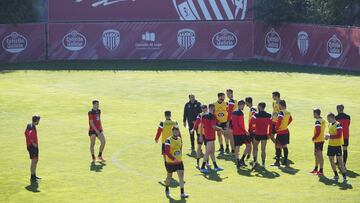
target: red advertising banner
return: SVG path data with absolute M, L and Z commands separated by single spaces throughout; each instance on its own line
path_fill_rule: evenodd
M 347 28 L 333 27 L 314 25 L 290 24 L 285 24 L 277 28 L 270 28 L 259 22 L 255 23 L 254 49 L 256 58 L 296 64 L 312 65 L 345 69 L 360 70 L 360 29 L 352 28 L 353 29 Z
M 49 50 L 48 48 L 49 59 L 220 59 L 236 59 L 251 58 L 253 55 L 253 24 L 251 21 L 245 22 L 216 22 L 204 22 L 188 23 L 184 22 L 170 23 L 121 23 L 57 24 L 49 24 Z
M 254 0 L 49 0 L 49 22 L 90 21 L 188 21 L 211 20 L 246 20 L 253 19 L 253 14 L 251 10 Z
M 0 38 L 1 42 L 0 57 L 0 62 L 8 62 L 31 61 L 45 60 L 45 25 L 41 24 L 22 24 L 20 25 L 0 25 Z

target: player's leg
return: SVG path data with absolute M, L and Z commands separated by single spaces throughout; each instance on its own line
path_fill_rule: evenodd
M 317 162 L 320 168 L 317 174 L 317 175 L 321 175 L 319 176 L 323 175 L 323 168 L 324 162 L 323 158 L 322 149 L 317 149 L 316 154 L 317 158 Z
M 189 195 L 184 192 L 184 170 L 178 170 L 177 172 L 179 179 L 179 184 L 181 192 L 181 198 L 187 198 Z
M 235 149 L 235 147 L 233 133 L 232 129 L 227 129 L 227 131 L 230 143 L 231 148 L 231 152 L 234 153 Z
M 348 157 L 348 139 L 344 139 L 344 145 L 342 146 L 343 154 L 343 160 L 344 166 L 346 169 L 346 165 Z
M 90 150 L 92 158 L 93 163 L 94 162 L 96 161 L 94 149 L 95 144 L 96 140 L 96 136 L 95 134 L 91 134 L 90 137 Z
M 266 140 L 261 140 L 261 154 L 262 162 L 262 166 L 265 166 L 266 154 L 266 150 L 267 140 L 265 139 Z
M 195 149 L 195 132 L 193 131 L 192 130 L 194 126 L 195 125 L 191 122 L 189 122 L 189 130 L 191 145 L 191 151 L 194 151 Z
M 256 165 L 257 161 L 258 149 L 259 141 L 256 139 L 254 139 L 253 142 L 253 153 L 254 165 Z
M 228 129 L 225 128 L 224 131 L 223 135 L 225 140 L 226 148 L 225 149 L 225 153 L 230 153 L 229 145 L 230 141 L 230 138 Z
M 250 159 L 252 151 L 253 151 L 253 135 L 250 135 L 250 143 L 249 148 L 250 146 L 248 153 L 246 157 L 246 159 Z
M 243 154 L 240 160 L 241 165 L 243 166 L 247 166 L 245 163 L 245 158 L 246 156 L 249 152 L 250 148 L 250 143 L 246 141 L 244 141 L 245 147 Z
M 334 173 L 334 177 L 333 179 L 337 181 L 339 177 L 338 178 L 338 173 L 336 167 L 336 165 L 334 159 L 335 158 L 332 154 L 330 157 L 329 155 L 329 159 L 331 167 Z
M 342 157 L 342 155 L 340 154 L 336 156 L 338 164 L 338 165 L 340 169 L 344 179 L 345 182 L 347 179 L 346 172 L 347 174 L 345 167 L 344 168 L 344 163 Z
M 224 152 L 223 139 L 223 133 L 221 131 L 217 131 L 218 143 L 219 141 L 220 148 L 219 149 L 220 153 L 223 153 Z
M 210 151 L 210 156 L 214 166 L 214 170 L 216 171 L 220 171 L 224 169 L 223 168 L 218 166 L 216 162 L 215 153 L 215 142 L 213 141 L 209 142 L 206 144 L 209 145 Z
M 100 141 L 99 151 L 98 158 L 100 161 L 105 161 L 102 156 L 103 151 L 105 147 L 106 141 L 105 137 L 103 133 L 101 133 L 97 136 Z
M 199 167 L 199 163 L 202 153 L 202 149 L 201 149 L 203 142 L 204 141 L 200 139 L 200 135 L 197 133 L 196 132 L 197 136 L 197 142 L 196 157 L 196 167 Z
M 170 172 L 167 172 L 167 176 L 165 182 L 165 192 L 166 196 L 170 196 L 171 195 L 169 189 L 170 184 L 172 179 L 172 174 L 174 173 Z
M 274 164 L 271 165 L 274 166 L 278 166 L 276 167 L 280 166 L 280 162 L 281 152 L 282 147 L 280 143 L 279 143 L 277 139 L 277 142 L 275 146 L 276 152 L 276 160 Z
M 235 150 L 234 155 L 235 153 L 235 159 L 237 167 L 240 167 L 239 153 L 240 149 L 240 145 L 236 139 L 238 138 L 236 136 L 235 139 Z
M 287 166 L 288 164 L 288 156 L 289 152 L 288 151 L 287 144 L 283 145 L 281 147 L 283 150 L 284 154 L 283 165 Z
M 208 162 L 210 154 L 210 147 L 209 143 L 210 143 L 209 141 L 203 142 L 206 143 L 205 146 L 205 150 L 206 148 L 205 153 L 203 158 L 203 162 L 201 167 L 200 170 L 203 173 L 208 172 L 208 171 L 205 167 L 207 162 Z
M 315 142 L 314 145 L 314 152 L 315 164 L 314 169 L 309 173 L 316 174 L 318 173 L 319 163 L 320 165 L 319 161 L 320 163 L 319 159 L 318 152 L 317 144 Z

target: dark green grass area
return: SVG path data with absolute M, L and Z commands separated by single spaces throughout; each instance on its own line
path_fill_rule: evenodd
M 261 61 L 257 60 L 241 61 L 226 61 L 204 60 L 127 60 L 75 60 L 69 61 L 48 61 L 40 62 L 20 63 L 0 64 L 0 69 L 4 72 L 15 70 L 124 70 L 159 71 L 174 70 L 223 71 L 261 71 L 278 72 L 301 73 L 323 74 L 328 75 L 360 75 L 360 71 L 354 71 L 339 69 L 320 67 L 313 66 L 295 65 Z

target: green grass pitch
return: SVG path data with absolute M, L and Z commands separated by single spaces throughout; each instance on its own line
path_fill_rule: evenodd
M 189 155 L 190 142 L 185 128 L 181 127 L 184 140 L 185 190 L 190 196 L 188 202 L 354 202 L 360 202 L 360 136 L 360 80 L 359 76 L 334 75 L 329 74 L 286 73 L 255 71 L 224 72 L 208 71 L 118 71 L 16 71 L 0 74 L 0 155 L 0 202 L 34 202 L 38 203 L 57 202 L 181 202 L 179 188 L 171 188 L 173 199 L 167 199 L 164 194 L 164 188 L 161 184 L 165 177 L 165 171 L 160 153 L 160 145 L 153 142 L 159 121 L 163 120 L 163 110 L 172 110 L 174 119 L 181 123 L 183 107 L 190 92 L 196 94 L 198 100 L 207 104 L 216 100 L 216 94 L 228 88 L 234 89 L 236 99 L 252 96 L 256 102 L 263 101 L 267 102 L 267 110 L 271 112 L 271 92 L 278 89 L 288 104 L 288 110 L 292 113 L 294 121 L 290 128 L 291 134 L 291 143 L 289 147 L 289 157 L 293 163 L 290 168 L 279 169 L 268 166 L 266 170 L 252 171 L 245 169 L 237 171 L 233 162 L 229 157 L 218 158 L 218 163 L 226 169 L 222 172 L 204 177 L 195 167 L 195 159 Z M 350 179 L 347 184 L 337 184 L 325 178 L 321 179 L 308 173 L 314 166 L 312 137 L 314 120 L 312 116 L 312 108 L 317 107 L 322 109 L 324 116 L 327 112 L 334 111 L 337 103 L 343 103 L 346 111 L 352 118 L 348 165 Z M 87 113 L 94 98 L 99 99 L 107 145 L 104 154 L 108 164 L 91 166 L 90 162 Z M 29 185 L 29 160 L 25 145 L 24 128 L 34 113 L 39 113 L 42 117 L 38 130 L 40 145 L 40 159 L 38 167 L 38 174 L 43 177 L 37 188 Z M 267 152 L 267 166 L 273 162 L 274 146 L 268 141 Z M 329 178 L 333 177 L 327 157 L 325 156 L 325 175 Z

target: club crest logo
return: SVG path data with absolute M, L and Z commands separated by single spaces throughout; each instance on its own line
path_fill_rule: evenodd
M 104 46 L 107 50 L 112 51 L 118 48 L 120 44 L 120 32 L 118 30 L 110 29 L 109 30 L 105 30 L 102 35 L 102 42 Z
M 177 36 L 177 40 L 178 44 L 182 49 L 187 50 L 191 49 L 194 45 L 196 41 L 196 38 L 195 31 L 191 29 L 181 29 L 180 31 L 179 29 Z
M 64 36 L 63 41 L 63 45 L 67 50 L 72 51 L 79 51 L 85 47 L 86 45 L 86 37 L 79 32 L 75 30 L 73 30 L 73 31 Z
M 297 39 L 297 43 L 300 54 L 303 56 L 307 54 L 309 47 L 309 37 L 307 33 L 303 31 L 302 31 L 298 33 Z
M 271 29 L 270 32 L 268 32 L 265 38 L 265 48 L 266 48 L 268 52 L 275 54 L 275 53 L 279 52 L 279 51 L 281 47 L 281 39 L 278 33 L 273 29 Z
M 16 32 L 12 32 L 12 33 L 4 38 L 2 42 L 2 46 L 4 50 L 10 53 L 15 53 L 13 54 L 19 53 L 25 50 L 27 46 L 27 39 L 23 36 Z
M 186 21 L 201 20 L 237 20 L 241 19 L 241 20 L 245 19 L 247 13 L 248 7 L 248 0 L 221 0 L 217 1 L 213 0 L 173 0 L 174 6 L 179 16 L 180 20 Z
M 218 33 L 215 34 L 212 39 L 212 42 L 215 47 L 220 50 L 230 50 L 236 46 L 238 41 L 238 40 L 235 34 L 231 32 L 226 29 L 224 29 Z
M 339 58 L 342 54 L 343 53 L 343 49 L 341 41 L 335 36 L 337 35 L 333 35 L 328 41 L 327 44 L 327 52 L 331 57 L 335 59 Z

